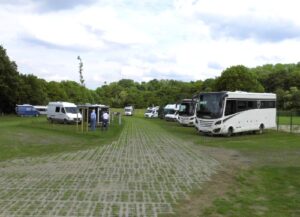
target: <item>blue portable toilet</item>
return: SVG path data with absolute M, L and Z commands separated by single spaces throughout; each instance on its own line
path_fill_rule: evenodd
M 17 105 L 16 107 L 16 111 L 17 115 L 22 116 L 38 116 L 39 114 L 39 113 L 36 108 L 35 109 L 32 105 L 28 104 L 24 104 L 22 105 Z

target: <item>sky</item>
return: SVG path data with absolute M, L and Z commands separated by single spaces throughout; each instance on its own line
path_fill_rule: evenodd
M 295 0 L 166 0 L 15 0 L 0 0 L 0 44 L 6 49 L 10 59 L 17 63 L 19 72 L 23 74 L 33 74 L 48 81 L 74 80 L 79 83 L 79 61 L 76 57 L 81 56 L 83 67 L 83 75 L 87 88 L 94 89 L 104 84 L 124 79 L 132 79 L 138 82 L 147 81 L 154 79 L 173 79 L 185 81 L 203 80 L 220 76 L 223 70 L 234 65 L 244 65 L 248 67 L 254 67 L 266 64 L 287 63 L 299 63 L 300 43 L 300 2 Z

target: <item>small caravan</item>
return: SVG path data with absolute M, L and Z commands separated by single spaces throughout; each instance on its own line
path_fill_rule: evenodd
M 29 104 L 24 104 L 22 105 L 16 105 L 16 108 L 15 108 L 17 115 L 22 116 L 20 117 L 27 116 L 39 116 L 39 112 L 34 108 L 35 107 Z
M 159 106 L 154 106 L 152 107 L 148 107 L 144 115 L 144 117 L 149 118 L 157 118 L 158 116 L 158 114 Z
M 47 115 L 47 106 L 35 105 L 36 106 L 32 106 L 38 111 L 39 115 Z
M 81 122 L 82 120 L 82 116 L 79 112 L 77 107 L 74 103 L 64 102 L 49 102 L 48 106 L 47 107 L 47 119 L 52 122 L 57 121 L 55 122 L 68 123 L 72 123 Z

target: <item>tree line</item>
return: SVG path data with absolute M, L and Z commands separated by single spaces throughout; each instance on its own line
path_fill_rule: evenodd
M 79 104 L 91 103 L 104 104 L 114 107 L 123 107 L 129 104 L 133 105 L 137 108 L 144 108 L 153 105 L 164 105 L 170 103 L 176 103 L 185 98 L 189 98 L 201 92 L 222 91 L 233 91 L 237 90 L 253 92 L 272 92 L 277 94 L 278 108 L 283 110 L 300 109 L 300 62 L 296 64 L 278 64 L 274 65 L 270 64 L 252 68 L 248 68 L 242 65 L 232 66 L 224 70 L 219 77 L 202 80 L 188 82 L 173 80 L 160 80 L 154 79 L 147 82 L 138 82 L 128 79 L 124 79 L 101 86 L 95 90 L 91 90 L 74 81 L 48 82 L 31 74 L 27 75 L 19 73 L 17 68 L 17 64 L 8 57 L 4 48 L 0 45 L 0 112 L 9 113 L 14 112 L 16 104 L 47 105 L 49 101 L 67 101 Z

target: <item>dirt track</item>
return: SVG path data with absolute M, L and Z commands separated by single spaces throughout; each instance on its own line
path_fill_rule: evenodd
M 173 213 L 173 205 L 180 199 L 184 199 L 192 189 L 198 188 L 214 174 L 219 164 L 218 162 L 191 144 L 177 139 L 160 128 L 143 120 L 129 120 L 118 141 L 111 144 L 88 150 L 65 154 L 59 154 L 54 156 L 10 161 L 0 163 L 0 216 L 109 216 L 156 216 L 160 213 Z

